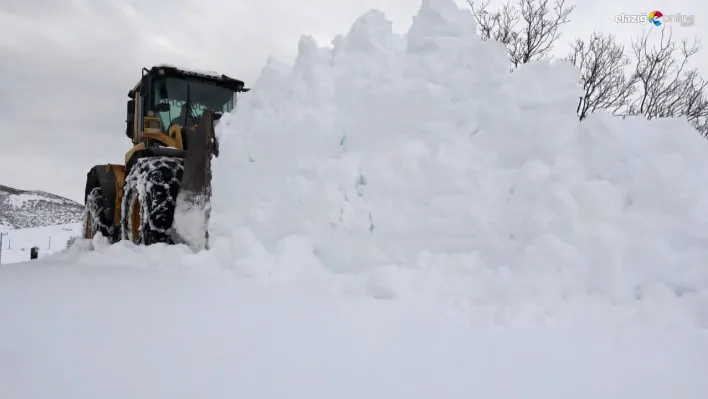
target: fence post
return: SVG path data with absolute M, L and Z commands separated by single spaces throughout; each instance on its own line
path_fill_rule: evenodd
M 3 244 L 2 246 L 3 240 L 3 236 L 7 235 L 9 233 L 1 233 L 0 231 L 0 264 L 2 264 L 2 252 Z
M 51 250 L 51 237 L 52 239 L 51 235 L 49 238 L 49 242 L 48 246 L 49 248 L 47 249 Z

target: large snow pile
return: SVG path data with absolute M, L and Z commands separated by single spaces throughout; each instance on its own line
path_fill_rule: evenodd
M 298 57 L 291 67 L 271 59 L 233 114 L 223 116 L 218 128 L 222 155 L 214 161 L 213 204 L 210 251 L 192 255 L 184 246 L 137 248 L 124 242 L 86 254 L 72 262 L 86 264 L 140 264 L 228 268 L 250 277 L 306 284 L 312 289 L 385 298 L 406 298 L 417 303 L 472 307 L 469 316 L 481 322 L 633 323 L 639 320 L 669 325 L 708 325 L 708 144 L 685 121 L 677 119 L 646 121 L 640 118 L 619 119 L 599 112 L 580 123 L 575 116 L 579 72 L 566 63 L 536 62 L 509 73 L 505 49 L 499 44 L 479 40 L 472 16 L 449 0 L 425 0 L 407 35 L 394 34 L 384 15 L 373 10 L 357 20 L 348 34 L 334 39 L 332 47 L 319 47 L 310 37 L 301 38 Z
M 380 295 L 401 296 L 427 293 L 466 300 L 473 303 L 532 307 L 589 300 L 628 305 L 644 304 L 652 315 L 660 301 L 666 309 L 663 316 L 708 324 L 708 276 L 708 144 L 685 121 L 672 119 L 647 122 L 640 118 L 623 120 L 598 112 L 580 124 L 575 116 L 579 72 L 566 63 L 531 63 L 510 74 L 503 46 L 479 40 L 472 16 L 449 0 L 425 0 L 407 35 L 396 35 L 383 14 L 374 10 L 360 17 L 347 35 L 334 39 L 332 48 L 320 47 L 310 38 L 303 37 L 293 67 L 271 60 L 249 94 L 243 96 L 236 112 L 224 118 L 218 130 L 223 155 L 214 162 L 214 216 L 211 231 L 213 252 L 207 256 L 251 273 L 291 273 L 299 259 L 298 272 L 314 274 L 327 271 L 367 271 Z

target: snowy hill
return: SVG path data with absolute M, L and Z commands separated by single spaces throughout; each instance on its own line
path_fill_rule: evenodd
M 579 72 L 565 63 L 536 62 L 509 73 L 504 46 L 478 40 L 473 17 L 449 0 L 425 0 L 406 35 L 394 34 L 384 15 L 374 10 L 360 17 L 346 35 L 335 38 L 330 48 L 303 37 L 293 66 L 271 60 L 236 110 L 219 122 L 220 157 L 214 160 L 211 250 L 193 254 L 186 246 L 137 247 L 124 241 L 109 247 L 97 237 L 90 252 L 84 242 L 41 260 L 0 267 L 0 317 L 10 328 L 0 329 L 0 379 L 6 397 L 21 399 L 52 397 L 91 398 L 257 397 L 262 398 L 541 398 L 556 399 L 705 398 L 708 387 L 708 143 L 683 119 L 618 119 L 600 111 L 580 123 L 575 113 Z
M 32 228 L 37 227 L 81 222 L 82 218 L 83 205 L 63 197 L 42 191 L 34 191 L 20 190 L 0 185 L 0 230 Z

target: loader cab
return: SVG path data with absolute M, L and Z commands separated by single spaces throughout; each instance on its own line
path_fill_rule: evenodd
M 208 109 L 224 113 L 232 111 L 237 101 L 237 93 L 249 91 L 243 82 L 224 75 L 214 75 L 188 71 L 169 66 L 162 65 L 144 69 L 142 78 L 128 94 L 130 98 L 127 104 L 126 134 L 136 145 L 143 140 L 143 132 L 167 133 L 169 128 L 175 124 L 181 127 L 194 125 L 204 111 Z

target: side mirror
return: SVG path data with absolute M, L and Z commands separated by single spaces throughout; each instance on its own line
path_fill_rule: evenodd
M 126 136 L 132 140 L 134 136 L 134 111 L 135 101 L 130 99 L 127 103 L 127 108 L 126 131 Z

